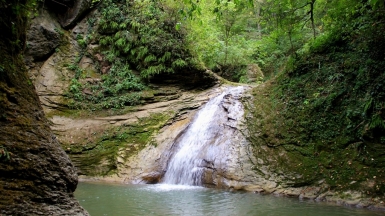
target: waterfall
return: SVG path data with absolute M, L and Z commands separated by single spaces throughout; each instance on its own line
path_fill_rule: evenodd
M 197 113 L 189 125 L 182 134 L 175 142 L 173 146 L 173 154 L 169 160 L 167 169 L 163 179 L 163 183 L 170 184 L 193 185 L 202 185 L 205 172 L 209 171 L 214 172 L 219 167 L 223 167 L 224 152 L 236 126 L 237 122 L 243 115 L 243 105 L 237 100 L 231 100 L 235 97 L 238 97 L 244 91 L 244 87 L 229 87 L 222 93 L 208 101 Z

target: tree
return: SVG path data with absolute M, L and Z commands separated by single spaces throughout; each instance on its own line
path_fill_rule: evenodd
M 256 1 L 252 4 L 254 4 L 255 12 L 254 12 L 256 16 L 258 36 L 259 39 L 263 38 L 262 37 L 261 20 L 261 9 L 263 5 L 264 1 L 265 0 L 254 0 Z

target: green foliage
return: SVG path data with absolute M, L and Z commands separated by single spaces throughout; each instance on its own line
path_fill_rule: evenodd
M 83 100 L 83 96 L 81 90 L 82 90 L 82 86 L 80 82 L 76 79 L 72 79 L 70 84 L 69 91 L 70 93 L 72 98 L 74 98 L 74 99 L 79 101 Z
M 262 122 L 263 126 L 257 126 L 262 129 L 263 141 L 266 145 L 285 150 L 289 159 L 287 165 L 281 164 L 284 169 L 300 174 L 301 178 L 296 180 L 296 184 L 311 184 L 322 179 L 334 189 L 360 189 L 372 194 L 383 195 L 384 189 L 385 173 L 381 170 L 385 168 L 383 136 L 385 132 L 385 88 L 385 76 L 383 72 L 385 55 L 382 51 L 385 47 L 384 18 L 380 11 L 375 11 L 368 5 L 355 2 L 350 2 L 329 15 L 328 19 L 339 20 L 328 27 L 328 31 L 309 41 L 301 48 L 287 58 L 286 70 L 282 71 L 276 79 L 276 85 L 270 88 L 274 93 L 266 100 L 274 107 L 272 117 L 259 120 L 260 116 L 255 115 L 254 121 Z M 362 186 L 375 177 L 374 186 L 366 188 Z M 280 131 L 273 129 L 278 127 Z
M 75 73 L 75 79 L 79 79 L 83 73 L 83 70 L 79 67 L 78 63 L 74 63 L 68 66 L 69 69 L 74 71 Z
M 108 60 L 113 64 L 115 59 L 119 58 L 140 72 L 141 77 L 145 78 L 149 78 L 156 74 L 167 73 L 173 73 L 184 68 L 193 66 L 190 55 L 184 44 L 184 30 L 179 27 L 178 31 L 174 28 L 178 23 L 176 17 L 170 16 L 174 13 L 175 8 L 171 8 L 159 2 L 149 1 L 122 2 L 118 1 L 108 0 L 104 2 L 105 7 L 101 10 L 102 16 L 99 25 L 99 30 L 102 35 L 100 37 L 100 44 L 104 46 L 106 50 L 105 54 Z
M 0 146 L 0 160 L 10 160 L 10 155 L 6 147 L 2 146 Z
M 134 105 L 140 103 L 140 91 L 145 89 L 145 87 L 137 76 L 133 74 L 132 70 L 129 69 L 128 64 L 118 61 L 110 68 L 109 74 L 104 75 L 101 80 L 95 83 L 84 82 L 83 84 L 76 79 L 72 80 L 69 88 L 69 92 L 65 95 L 72 100 L 70 102 L 70 107 L 81 109 L 89 109 L 94 110 L 114 108 L 122 108 L 128 105 Z
M 0 1 L 0 11 L 2 15 L 0 21 L 0 25 L 2 29 L 2 38 L 7 45 L 11 50 L 13 55 L 17 55 L 24 50 L 25 46 L 25 30 L 28 25 L 28 19 L 37 13 L 37 5 L 41 0 L 28 0 L 24 1 Z
M 64 31 L 63 30 L 59 28 L 58 30 L 58 28 L 54 28 L 55 31 L 61 35 L 59 36 L 63 36 L 64 35 Z
M 81 48 L 85 49 L 87 47 L 88 43 L 87 39 L 89 38 L 84 38 L 80 35 L 77 35 L 77 41 Z
M 87 20 L 88 30 L 85 35 L 77 35 L 76 39 L 82 51 L 78 58 L 66 67 L 75 72 L 75 80 L 72 81 L 66 96 L 69 100 L 70 108 L 98 110 L 102 109 L 119 108 L 140 103 L 141 91 L 146 88 L 142 79 L 148 79 L 155 75 L 165 73 L 172 73 L 187 69 L 196 70 L 195 64 L 184 43 L 185 31 L 183 27 L 176 30 L 175 26 L 178 21 L 177 7 L 170 7 L 164 2 L 145 1 L 105 0 L 100 7 L 100 20 L 91 17 Z M 98 51 L 103 58 L 103 66 L 98 65 L 99 69 L 105 67 L 102 75 L 97 75 L 101 79 L 90 77 L 78 65 L 82 57 L 89 55 L 86 51 L 88 44 L 95 38 L 102 47 Z M 97 27 L 97 34 L 93 31 Z
M 92 6 L 90 7 L 93 7 L 99 3 L 100 3 L 101 0 L 92 0 Z
M 195 19 L 186 21 L 185 24 L 188 30 L 188 40 L 190 49 L 192 52 L 204 66 L 219 73 L 226 78 L 237 82 L 239 78 L 236 71 L 229 71 L 233 68 L 243 67 L 254 62 L 253 55 L 258 38 L 255 33 L 257 30 L 251 27 L 251 23 L 255 22 L 255 17 L 252 11 L 244 1 L 209 1 L 203 0 L 195 5 L 200 8 L 199 14 L 194 15 Z
M 269 36 L 265 37 L 261 40 L 256 43 L 256 48 L 254 51 L 253 56 L 258 64 L 261 68 L 265 75 L 272 77 L 282 70 L 283 66 L 284 66 L 287 59 L 290 54 L 290 48 L 288 39 L 283 36 L 280 31 L 273 31 Z

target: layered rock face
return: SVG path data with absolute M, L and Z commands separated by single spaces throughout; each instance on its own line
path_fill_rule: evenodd
M 82 4 L 89 4 L 90 1 L 50 0 L 50 6 L 62 5 L 55 11 L 59 13 L 58 23 L 54 21 L 55 15 L 44 11 L 33 21 L 28 36 L 30 50 L 26 52 L 29 72 L 37 91 L 44 110 L 52 123 L 51 127 L 58 138 L 54 139 L 48 128 L 43 134 L 49 134 L 47 141 L 56 145 L 57 139 L 68 154 L 82 179 L 102 180 L 129 183 L 145 183 L 150 184 L 163 182 L 170 160 L 178 149 L 178 140 L 186 134 L 196 113 L 210 100 L 225 90 L 228 86 L 219 84 L 227 82 L 213 73 L 205 72 L 192 74 L 187 71 L 180 71 L 174 74 L 163 74 L 149 79 L 150 90 L 141 91 L 141 105 L 114 110 L 90 111 L 69 110 L 64 95 L 68 90 L 75 71 L 69 69 L 69 64 L 84 71 L 78 81 L 82 83 L 100 83 L 103 75 L 108 74 L 111 66 L 105 59 L 97 42 L 93 39 L 83 45 L 84 39 L 94 32 L 96 25 L 90 25 L 91 21 L 98 22 L 98 10 L 93 11 L 90 15 L 80 19 L 89 8 L 78 10 Z M 253 147 L 252 142 L 263 143 L 259 140 L 250 140 L 247 122 L 251 122 L 250 110 L 245 113 L 239 107 L 246 104 L 251 104 L 254 99 L 247 92 L 237 95 L 230 94 L 223 98 L 219 108 L 221 113 L 213 127 L 218 127 L 218 131 L 208 131 L 212 136 L 210 141 L 219 147 L 215 158 L 204 157 L 200 166 L 203 171 L 202 185 L 213 187 L 288 195 L 295 197 L 341 202 L 323 181 L 315 182 L 311 184 L 297 184 L 296 180 L 302 177 L 297 174 L 281 169 L 280 164 L 288 161 L 287 152 L 265 145 Z M 247 68 L 249 80 L 259 81 L 263 75 L 257 65 L 251 65 Z M 56 188 L 69 185 L 71 193 L 76 185 L 73 181 L 75 177 L 65 177 L 69 182 L 59 184 Z M 353 194 L 353 200 L 347 204 L 361 203 L 361 194 L 348 192 L 346 196 Z M 42 157 L 49 151 L 42 147 L 32 152 Z M 267 115 L 264 109 L 258 109 L 251 106 L 252 110 L 262 117 Z M 58 156 L 55 152 L 54 156 L 68 160 L 67 155 Z M 53 174 L 58 180 L 64 173 Z M 261 140 L 265 138 L 263 134 L 256 133 Z M 63 15 L 69 17 L 64 23 Z M 267 109 L 271 107 L 262 103 Z M 74 176 L 73 167 L 70 172 Z M 90 90 L 84 89 L 83 94 Z M 361 206 L 373 205 L 369 203 Z
M 6 4 L 0 3 L 1 22 L 0 27 L 3 32 L 0 38 L 0 68 L 1 72 L 0 79 L 0 183 L 0 215 L 89 215 L 75 199 L 73 193 L 77 185 L 77 175 L 68 157 L 62 149 L 52 132 L 45 117 L 34 88 L 30 82 L 22 60 L 20 56 L 22 49 L 18 44 L 23 43 L 25 38 L 25 29 L 27 18 L 25 8 L 27 2 L 19 1 Z M 24 8 L 14 15 L 12 8 Z M 15 26 L 7 25 L 14 22 Z M 15 39 L 18 43 L 12 43 Z

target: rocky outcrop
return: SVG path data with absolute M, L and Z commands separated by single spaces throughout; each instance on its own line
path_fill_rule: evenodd
M 60 44 L 62 37 L 59 23 L 57 23 L 51 14 L 45 10 L 41 10 L 39 16 L 33 19 L 29 28 L 27 32 L 27 44 L 25 53 L 25 57 L 27 64 L 31 64 L 33 62 L 44 60 L 48 58 L 55 50 Z
M 76 0 L 73 6 L 68 9 L 65 13 L 61 14 L 59 14 L 59 21 L 63 28 L 67 28 L 73 26 L 75 23 L 77 21 L 89 11 L 92 5 L 92 1 L 90 0 Z
M 29 80 L 21 55 L 21 51 L 16 43 L 9 43 L 14 40 L 24 40 L 27 15 L 25 1 L 11 1 L 6 4 L 0 4 L 0 27 L 2 31 L 0 38 L 0 68 L 1 72 L 0 79 L 0 166 L 0 215 L 89 215 L 75 199 L 73 193 L 77 185 L 77 175 L 68 157 L 61 148 L 56 138 L 53 134 L 46 119 L 33 86 Z M 20 9 L 15 14 L 13 8 Z M 8 25 L 12 22 L 16 25 Z
M 262 81 L 264 77 L 264 75 L 260 68 L 257 64 L 251 64 L 247 66 L 246 71 L 247 82 L 250 83 L 258 81 Z
M 74 72 L 69 69 L 67 65 L 74 62 L 80 51 L 78 45 L 74 41 L 70 41 L 67 43 L 59 47 L 60 52 L 56 52 L 52 55 L 44 62 L 34 64 L 37 66 L 30 69 L 29 73 L 32 80 L 36 88 L 39 97 L 44 109 L 46 113 L 48 113 L 53 110 L 62 108 L 66 106 L 66 104 L 63 104 L 63 93 L 67 90 Z
M 56 116 L 52 118 L 54 124 L 53 128 L 62 143 L 68 143 L 67 151 L 80 169 L 80 173 L 86 174 L 91 172 L 81 165 L 81 160 L 87 160 L 87 147 L 80 153 L 71 154 L 71 148 L 81 145 L 92 145 L 86 141 L 95 132 L 100 135 L 109 128 L 132 124 L 152 114 L 156 115 L 167 112 L 172 112 L 167 121 L 158 131 L 153 133 L 151 141 L 146 143 L 145 147 L 134 154 L 129 155 L 135 143 L 126 142 L 119 150 L 114 160 L 109 162 L 109 167 L 116 167 L 116 174 L 92 177 L 82 176 L 83 179 L 93 179 L 133 183 L 160 183 L 167 168 L 169 159 L 173 154 L 175 148 L 174 141 L 184 134 L 196 112 L 200 108 L 210 99 L 224 91 L 227 87 L 223 86 L 213 89 L 209 89 L 198 93 L 182 91 L 176 99 L 153 103 L 138 108 L 124 115 L 105 117 L 96 117 L 89 119 L 73 119 Z M 272 192 L 276 190 L 277 184 L 277 175 L 266 179 L 264 175 L 255 172 L 254 168 L 258 161 L 253 155 L 251 147 L 248 143 L 242 131 L 245 129 L 242 123 L 243 119 L 243 111 L 239 109 L 242 99 L 248 95 L 228 95 L 222 100 L 223 117 L 218 115 L 218 128 L 225 127 L 216 132 L 223 135 L 214 136 L 214 141 L 219 147 L 215 162 L 208 158 L 203 166 L 205 171 L 203 183 L 208 187 L 229 188 L 243 190 Z M 267 167 L 261 167 L 268 175 L 272 175 Z M 99 167 L 106 166 L 106 160 L 101 160 Z M 223 134 L 228 133 L 230 137 Z
M 61 116 L 54 116 L 50 119 L 53 123 L 53 128 L 58 138 L 65 148 L 78 168 L 81 174 L 93 175 L 98 172 L 95 170 L 102 170 L 109 167 L 109 169 L 113 168 L 117 174 L 107 177 L 116 181 L 133 182 L 142 182 L 141 177 L 152 175 L 159 172 L 160 164 L 166 165 L 163 163 L 154 163 L 154 161 L 158 161 L 161 155 L 169 148 L 172 143 L 174 138 L 188 125 L 190 119 L 198 108 L 208 100 L 212 95 L 216 94 L 216 90 L 212 90 L 193 92 L 184 91 L 176 86 L 158 86 L 158 93 L 155 92 L 153 96 L 145 98 L 150 104 L 135 107 L 125 114 L 102 117 L 95 116 L 84 118 L 73 118 Z M 111 154 L 115 155 L 113 160 L 106 160 L 110 155 L 103 156 L 95 166 L 86 166 L 82 165 L 95 150 L 102 140 L 109 141 L 117 140 L 117 137 L 106 136 L 107 134 L 114 133 L 119 133 L 126 128 L 132 129 L 126 132 L 135 131 L 131 138 L 122 142 L 118 141 L 119 148 Z M 144 133 L 149 133 L 145 142 L 141 142 L 135 137 L 140 137 Z M 161 120 L 156 118 L 163 115 L 166 117 Z M 156 121 L 150 119 L 154 117 Z
M 55 21 L 55 17 L 43 9 L 39 17 L 34 19 L 29 30 L 27 32 L 29 38 L 33 39 L 35 36 L 35 29 L 41 29 L 40 25 L 49 26 L 60 36 L 60 43 L 55 45 L 55 49 L 50 51 L 46 50 L 49 55 L 44 59 L 36 57 L 33 51 L 27 51 L 26 61 L 29 71 L 29 75 L 32 80 L 44 109 L 45 113 L 47 114 L 56 109 L 62 109 L 67 106 L 63 100 L 63 96 L 68 87 L 69 86 L 74 73 L 69 66 L 72 65 L 78 67 L 79 57 L 83 55 L 82 50 L 76 40 L 77 34 L 84 34 L 86 21 L 84 21 L 78 26 L 83 26 L 83 28 L 76 27 L 73 34 L 68 34 L 68 32 L 62 29 L 59 24 Z M 46 37 L 40 37 L 40 40 L 35 41 L 38 48 L 42 42 L 43 48 L 45 44 L 52 44 Z M 80 66 L 85 67 L 87 61 L 83 60 Z M 87 65 L 88 68 L 93 66 Z
M 70 28 L 74 26 L 75 26 L 76 22 L 86 15 L 86 13 L 90 11 L 92 6 L 93 6 L 93 1 L 91 0 L 47 0 L 46 3 L 50 9 L 52 11 L 56 13 L 59 19 L 59 22 L 62 27 L 66 29 Z

